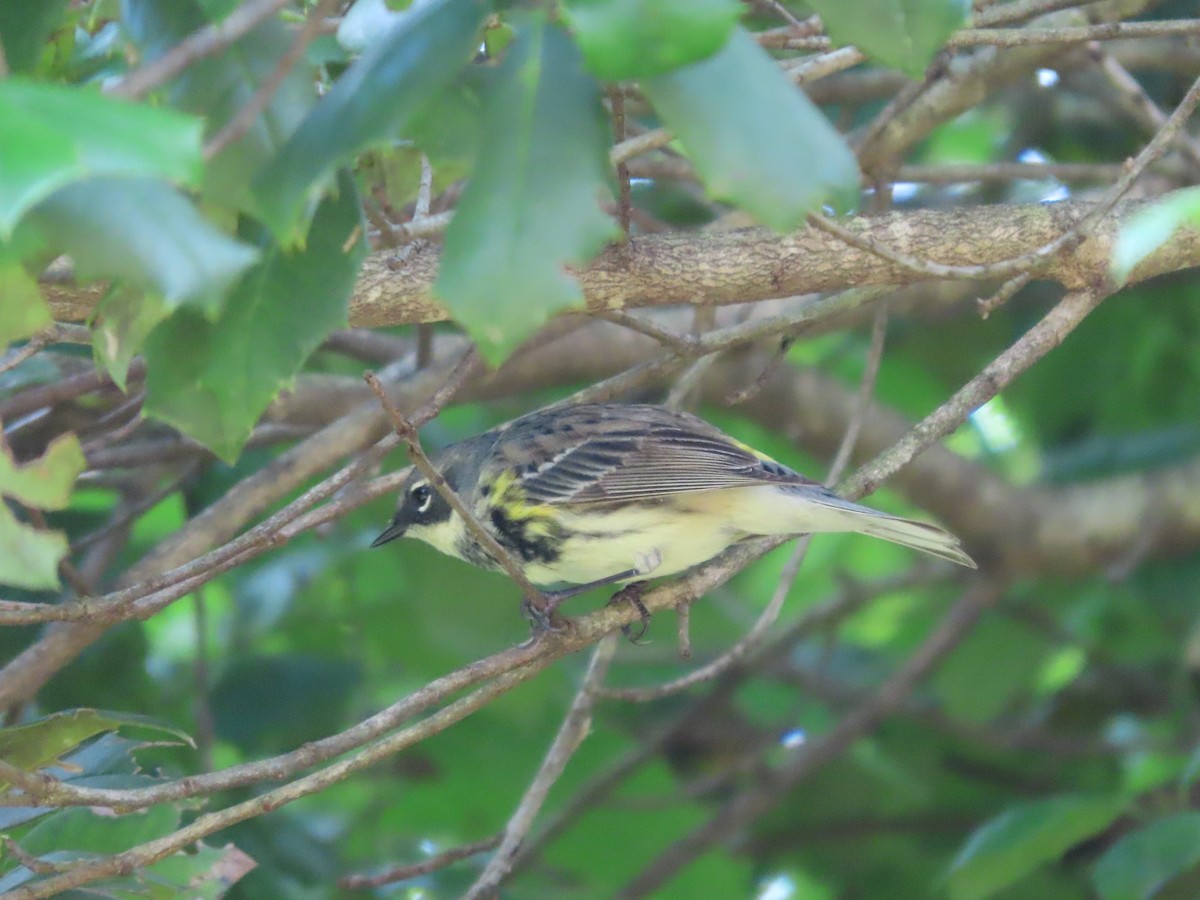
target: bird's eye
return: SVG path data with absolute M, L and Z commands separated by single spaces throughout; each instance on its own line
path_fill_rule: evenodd
M 418 513 L 425 513 L 430 507 L 433 497 L 433 493 L 430 487 L 424 483 L 413 487 L 410 491 L 410 498 Z

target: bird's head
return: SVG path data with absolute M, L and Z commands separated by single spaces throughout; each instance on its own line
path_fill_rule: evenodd
M 404 482 L 399 495 L 396 511 L 388 527 L 372 542 L 371 547 L 377 547 L 402 537 L 416 538 L 430 544 L 442 552 L 458 556 L 456 543 L 462 530 L 459 519 L 447 501 L 424 473 L 414 467 Z M 463 483 L 463 467 L 468 461 L 463 445 L 455 445 L 446 449 L 434 462 L 435 468 L 445 479 L 450 488 L 461 496 L 470 485 Z M 462 498 L 469 503 L 469 497 Z

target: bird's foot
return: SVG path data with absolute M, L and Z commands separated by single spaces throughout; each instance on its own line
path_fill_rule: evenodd
M 635 634 L 630 624 L 623 625 L 621 629 L 626 638 L 633 644 L 643 643 L 642 639 L 648 629 L 650 615 L 641 598 L 648 584 L 641 580 L 627 585 L 610 597 L 609 606 L 627 602 L 636 609 L 640 617 L 640 627 Z
M 543 633 L 561 633 L 567 629 L 567 625 L 561 616 L 557 615 L 557 607 L 562 600 L 556 601 L 552 593 L 543 593 L 541 607 L 535 604 L 530 597 L 523 597 L 521 604 L 521 616 L 531 623 L 531 632 L 530 640 L 534 640 Z

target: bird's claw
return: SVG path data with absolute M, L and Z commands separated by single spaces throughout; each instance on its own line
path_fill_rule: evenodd
M 531 638 L 535 638 L 543 633 L 560 633 L 566 630 L 567 626 L 556 613 L 557 605 L 553 596 L 542 595 L 543 604 L 541 608 L 528 597 L 523 598 L 521 604 L 521 616 L 531 623 L 532 633 Z
M 641 644 L 649 625 L 650 615 L 641 598 L 646 586 L 646 582 L 632 582 L 615 593 L 610 599 L 608 605 L 615 605 L 623 602 L 631 605 L 638 611 L 640 618 L 640 628 L 635 634 L 631 625 L 627 624 L 621 626 L 622 633 L 633 644 Z

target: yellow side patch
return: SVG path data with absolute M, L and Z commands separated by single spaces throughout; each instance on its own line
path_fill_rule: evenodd
M 491 495 L 487 506 L 500 506 L 511 521 L 527 521 L 533 519 L 550 519 L 553 515 L 553 509 L 547 504 L 531 504 L 527 502 L 525 493 L 519 484 L 516 474 L 511 469 L 500 473 L 491 484 Z M 536 529 L 546 527 L 539 523 L 533 523 L 530 527 Z

